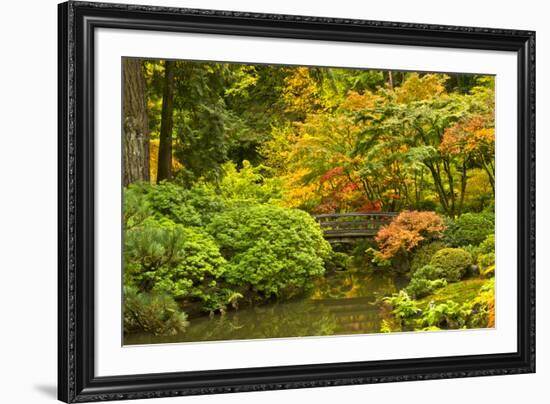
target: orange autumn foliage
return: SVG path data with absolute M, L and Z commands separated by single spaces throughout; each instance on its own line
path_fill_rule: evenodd
M 421 242 L 428 237 L 438 237 L 442 231 L 446 229 L 443 219 L 434 212 L 403 211 L 388 225 L 381 228 L 375 238 L 379 246 L 379 250 L 380 258 L 386 259 L 390 259 L 400 252 L 409 252 Z
M 335 177 L 343 175 L 345 170 L 343 166 L 338 166 L 324 173 L 319 179 L 320 183 L 322 184 L 325 182 L 330 180 Z
M 341 107 L 346 110 L 354 112 L 361 111 L 366 109 L 370 109 L 375 107 L 377 102 L 382 100 L 383 98 L 368 91 L 364 91 L 363 93 L 359 93 L 355 91 L 350 91 L 348 94 L 346 99 L 342 102 Z
M 359 184 L 360 180 L 356 174 L 347 172 L 343 166 L 337 166 L 327 171 L 319 177 L 319 184 L 318 193 L 321 197 L 319 203 L 311 210 L 317 214 L 336 213 L 353 211 L 357 212 L 374 211 L 379 211 L 381 207 L 379 201 L 370 201 L 363 189 L 361 189 Z
M 495 304 L 494 299 L 490 301 L 488 307 L 488 322 L 487 327 L 490 328 L 494 328 L 495 326 Z
M 461 121 L 446 129 L 444 133 L 443 139 L 439 147 L 440 152 L 453 154 L 470 153 L 477 151 L 481 148 L 486 147 L 494 147 L 494 140 L 495 136 L 494 127 L 491 127 L 492 118 L 487 116 L 475 115 L 465 121 Z

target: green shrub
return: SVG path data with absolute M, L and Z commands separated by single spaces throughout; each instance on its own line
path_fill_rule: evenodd
M 326 269 L 330 271 L 341 270 L 349 270 L 352 266 L 352 261 L 354 257 L 342 252 L 333 252 L 325 259 L 325 265 Z
M 384 301 L 392 306 L 392 313 L 399 319 L 403 321 L 414 317 L 420 312 L 420 308 L 418 307 L 416 302 L 410 298 L 406 291 L 402 290 L 400 292 L 389 297 L 383 298 Z
M 490 233 L 485 239 L 479 246 L 479 253 L 482 254 L 494 253 L 495 251 L 495 237 L 494 233 Z
M 478 260 L 479 265 L 481 274 L 485 277 L 490 277 L 494 276 L 495 268 L 495 239 L 494 234 L 490 234 L 480 245 L 479 248 L 480 254 Z
M 126 230 L 124 236 L 124 271 L 126 276 L 133 281 L 132 283 L 138 286 L 141 291 L 149 292 L 153 288 L 155 273 L 163 266 L 173 267 L 182 258 L 180 254 L 181 246 L 183 239 L 183 234 L 181 230 L 181 225 L 176 225 L 169 220 L 159 221 L 152 218 L 148 218 L 138 225 Z
M 411 274 L 413 274 L 421 268 L 430 263 L 432 256 L 438 251 L 445 248 L 445 244 L 441 241 L 433 241 L 433 242 L 423 245 L 420 247 L 413 253 L 410 265 Z
M 411 281 L 416 279 L 421 280 L 421 279 L 433 281 L 445 278 L 446 272 L 443 268 L 433 265 L 429 264 L 424 266 L 415 272 L 411 280 Z
M 423 200 L 415 204 L 415 209 L 419 211 L 436 211 L 438 207 L 437 203 L 431 200 Z
M 224 267 L 226 263 L 213 239 L 202 230 L 183 227 L 179 230 L 182 234 L 182 238 L 178 253 L 180 257 L 175 265 L 161 267 L 155 274 L 155 283 L 154 290 L 168 293 L 178 299 L 188 299 L 201 301 L 205 310 L 214 310 L 225 307 L 227 299 L 232 292 L 225 287 L 224 276 Z
M 144 196 L 142 189 L 148 186 L 144 184 L 134 184 L 127 188 L 124 189 L 123 204 L 124 204 L 123 211 L 123 218 L 124 228 L 128 229 L 138 225 L 153 215 L 153 211 L 149 203 Z
M 479 264 L 481 268 L 482 271 L 491 266 L 495 266 L 495 253 L 493 252 L 489 252 L 489 253 L 481 255 L 480 254 L 479 260 Z
M 192 207 L 200 216 L 202 226 L 207 225 L 211 220 L 213 216 L 223 211 L 226 207 L 221 196 L 218 195 L 215 190 L 205 185 L 204 186 L 199 184 L 194 186 L 190 189 L 179 189 L 186 204 Z
M 129 332 L 142 331 L 152 333 L 156 335 L 174 335 L 184 331 L 188 324 L 187 319 L 187 315 L 179 309 L 177 303 L 168 295 L 152 293 L 139 293 L 136 287 L 124 286 L 124 328 L 125 332 Z
M 450 282 L 455 282 L 461 279 L 466 273 L 471 266 L 473 261 L 471 255 L 465 250 L 458 248 L 445 248 L 435 253 L 431 260 L 430 265 L 438 268 L 441 270 L 441 274 L 440 278 L 445 279 Z
M 466 246 L 460 247 L 463 249 L 471 255 L 472 259 L 472 263 L 477 265 L 480 252 L 479 246 L 468 245 Z
M 480 257 L 489 253 L 494 253 L 495 249 L 495 241 L 494 234 L 489 234 L 481 244 L 477 246 L 471 245 L 461 247 L 472 255 L 473 263 L 478 265 Z
M 146 207 L 149 211 L 149 215 L 159 219 L 168 218 L 176 223 L 188 226 L 201 226 L 207 224 L 210 220 L 213 214 L 220 212 L 223 208 L 223 204 L 221 198 L 215 194 L 213 190 L 209 190 L 205 187 L 197 186 L 191 189 L 186 189 L 176 184 L 167 182 L 156 185 L 143 184 L 132 184 L 124 191 L 124 208 L 125 216 L 129 213 L 135 211 L 135 205 Z
M 355 264 L 364 265 L 371 262 L 373 258 L 372 252 L 376 246 L 375 240 L 371 238 L 358 239 L 358 241 L 354 244 L 350 254 Z
M 310 279 L 324 273 L 323 261 L 327 259 L 331 250 L 330 246 L 324 239 L 319 224 L 309 215 L 303 211 L 267 205 L 258 205 L 245 208 L 236 208 L 216 216 L 208 227 L 208 231 L 216 240 L 223 256 L 227 261 L 225 277 L 229 283 L 245 294 L 252 294 L 264 298 L 284 296 L 289 297 L 303 292 L 310 284 Z
M 494 233 L 495 218 L 493 212 L 484 212 L 480 213 L 465 213 L 455 220 L 447 220 L 447 229 L 444 233 L 444 241 L 454 247 L 461 247 L 469 245 L 477 245 L 484 241 L 487 236 Z
M 233 291 L 227 288 L 224 282 L 224 267 L 226 263 L 212 237 L 202 230 L 195 228 L 187 228 L 166 219 L 162 221 L 148 219 L 139 226 L 134 227 L 125 233 L 125 271 L 128 271 L 128 276 L 142 291 L 168 294 L 174 298 L 190 301 L 199 301 L 203 310 L 209 311 L 223 308 L 228 303 L 227 299 L 233 295 Z
M 219 190 L 224 201 L 231 206 L 243 206 L 253 204 L 273 203 L 281 200 L 283 195 L 283 183 L 281 177 L 274 177 L 273 169 L 264 165 L 252 166 L 249 161 L 243 159 L 241 168 L 237 169 L 236 164 L 232 161 L 225 163 L 222 167 L 224 175 L 219 183 Z
M 431 280 L 423 278 L 418 278 L 414 277 L 404 291 L 410 296 L 414 299 L 419 299 L 429 295 L 433 293 L 437 289 L 441 288 L 447 285 L 446 280 L 442 279 Z

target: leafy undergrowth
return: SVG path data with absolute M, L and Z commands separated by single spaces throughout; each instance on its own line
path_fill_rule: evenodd
M 446 286 L 435 291 L 436 292 L 418 300 L 417 299 L 418 307 L 424 310 L 428 306 L 430 302 L 437 304 L 446 302 L 450 300 L 461 303 L 467 302 L 472 300 L 479 295 L 480 289 L 487 281 L 486 279 L 476 278 L 467 279 L 454 283 L 450 283 Z
M 481 328 L 491 328 L 495 326 L 494 278 L 489 280 L 476 278 L 452 283 L 437 289 L 428 296 L 418 300 L 412 299 L 405 290 L 383 299 L 384 303 L 381 307 L 381 315 L 383 319 L 381 326 L 381 332 L 409 331 L 422 331 L 446 329 Z

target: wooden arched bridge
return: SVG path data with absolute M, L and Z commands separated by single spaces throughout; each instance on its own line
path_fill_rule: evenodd
M 353 212 L 355 213 L 323 214 L 314 216 L 318 221 L 323 231 L 325 239 L 331 243 L 353 243 L 363 238 L 374 237 L 382 226 L 389 224 L 398 213 L 394 212 Z

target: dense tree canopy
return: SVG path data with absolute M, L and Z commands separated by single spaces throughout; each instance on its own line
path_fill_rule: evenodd
M 487 76 L 401 72 L 203 62 L 146 60 L 141 62 L 146 89 L 151 147 L 151 181 L 159 181 L 172 178 L 187 188 L 198 182 L 222 183 L 229 160 L 238 171 L 246 164 L 265 167 L 262 179 L 279 177 L 284 205 L 319 213 L 371 210 L 398 211 L 404 209 L 436 210 L 454 218 L 469 210 L 479 211 L 491 204 L 494 194 L 494 78 Z

